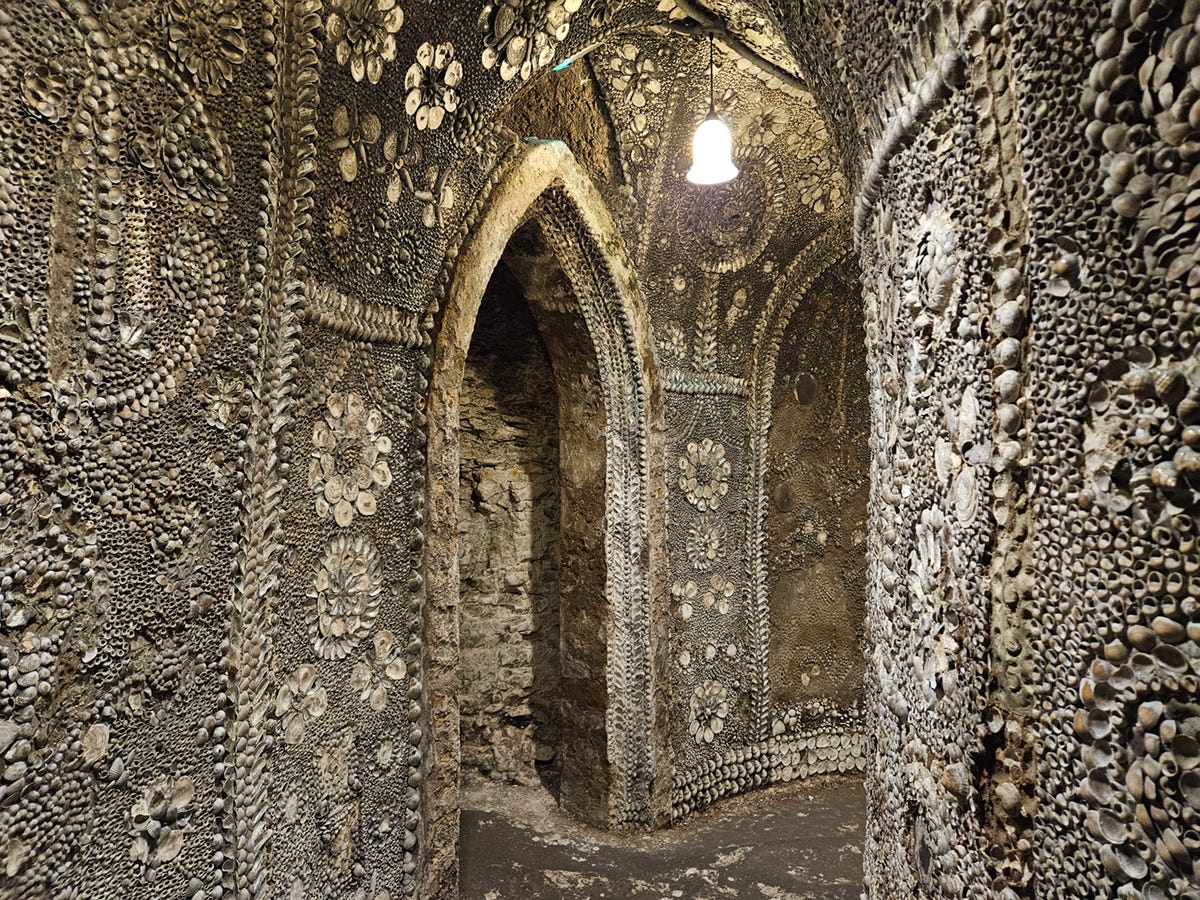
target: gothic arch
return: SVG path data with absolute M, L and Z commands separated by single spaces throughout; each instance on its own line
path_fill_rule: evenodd
M 766 547 L 765 537 L 767 444 L 771 428 L 772 397 L 781 342 L 786 328 L 798 306 L 813 286 L 827 272 L 853 255 L 852 237 L 846 223 L 839 223 L 820 235 L 801 251 L 776 285 L 756 326 L 753 345 L 756 349 L 751 380 L 751 417 L 750 435 L 752 464 L 747 527 L 748 569 L 751 575 L 751 726 L 758 740 L 767 740 L 771 735 L 771 696 L 768 657 L 770 639 Z
M 441 309 L 431 310 L 436 324 L 427 401 L 429 526 L 426 548 L 426 647 L 431 726 L 423 799 L 426 848 L 423 896 L 439 896 L 456 882 L 459 746 L 457 696 L 460 659 L 458 632 L 458 396 L 477 313 L 493 271 L 511 241 L 522 241 L 522 252 L 551 258 L 561 276 L 557 282 L 527 271 L 524 288 L 544 337 L 551 317 L 555 326 L 585 337 L 598 372 L 596 391 L 603 407 L 601 514 L 590 524 L 602 575 L 602 672 L 604 772 L 592 787 L 604 794 L 581 813 L 597 824 L 627 828 L 650 828 L 667 818 L 669 773 L 666 751 L 666 685 L 659 682 L 665 646 L 664 524 L 662 392 L 646 308 L 632 264 L 600 195 L 562 142 L 524 142 L 506 159 L 449 253 Z M 558 352 L 550 350 L 555 368 L 575 366 L 569 336 Z M 564 648 L 570 643 L 565 624 L 568 606 L 564 595 Z M 572 479 L 564 452 L 563 483 Z M 562 411 L 563 376 L 556 370 Z

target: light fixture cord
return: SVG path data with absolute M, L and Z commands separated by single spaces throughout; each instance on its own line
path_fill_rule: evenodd
M 715 36 L 710 32 L 709 38 L 710 48 L 710 57 L 709 61 L 710 77 L 710 113 L 715 113 L 715 86 L 714 63 L 714 44 Z

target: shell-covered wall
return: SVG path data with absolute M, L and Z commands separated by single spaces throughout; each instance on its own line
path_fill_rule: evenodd
M 23 896 L 340 896 L 358 890 L 401 896 L 446 888 L 455 827 L 442 799 L 456 768 L 430 750 L 446 725 L 425 672 L 448 658 L 457 635 L 430 629 L 425 573 L 446 564 L 425 554 L 425 405 L 433 344 L 456 259 L 520 148 L 498 115 L 515 124 L 526 85 L 579 85 L 591 98 L 567 130 L 613 210 L 642 285 L 654 334 L 667 427 L 656 471 L 671 522 L 653 537 L 666 551 L 658 595 L 637 594 L 644 573 L 616 571 L 648 607 L 626 611 L 652 624 L 651 602 L 670 610 L 659 668 L 621 673 L 648 698 L 664 696 L 667 741 L 651 749 L 635 725 L 618 735 L 618 754 L 664 760 L 663 808 L 623 806 L 612 815 L 667 820 L 754 784 L 862 763 L 857 702 L 802 717 L 772 706 L 768 673 L 770 572 L 763 518 L 770 395 L 790 364 L 773 365 L 780 334 L 829 271 L 850 311 L 846 183 L 813 96 L 764 82 L 719 51 L 718 102 L 742 136 L 742 179 L 713 193 L 684 182 L 690 131 L 704 100 L 705 42 L 644 27 L 673 19 L 652 4 L 490 2 L 468 12 L 381 0 L 301 2 L 74 0 L 11 5 L 0 12 L 4 150 L 0 178 L 5 267 L 3 492 L 5 712 L 0 724 L 4 770 L 4 891 Z M 582 268 L 598 265 L 563 218 L 548 241 Z M 573 70 L 550 77 L 549 64 L 610 36 Z M 650 769 L 623 769 L 627 789 L 657 795 Z M 591 306 L 611 293 L 596 268 Z
M 620 680 L 613 690 L 615 821 L 647 826 L 773 779 L 867 763 L 870 816 L 866 866 L 870 896 L 1187 897 L 1200 864 L 1200 649 L 1194 485 L 1200 439 L 1195 233 L 1200 3 L 1189 0 L 778 3 L 587 0 L 158 0 L 13 0 L 0 8 L 0 630 L 1 894 L 17 897 L 406 897 L 451 890 L 453 761 L 430 751 L 452 712 L 440 706 L 457 636 L 429 628 L 427 535 L 426 412 L 433 349 L 457 260 L 514 163 L 529 153 L 501 123 L 533 122 L 573 144 L 619 227 L 598 237 L 554 189 L 541 207 L 556 251 L 572 259 L 594 318 L 617 293 L 645 304 L 655 344 L 650 354 L 619 321 L 596 320 L 602 360 L 637 389 L 609 401 L 610 450 L 628 448 L 629 482 L 656 471 L 662 483 L 622 495 L 663 571 L 617 566 Z M 772 472 L 780 438 L 770 420 L 790 363 L 786 337 L 824 295 L 847 302 L 858 276 L 864 293 L 870 459 L 865 714 L 837 702 L 797 716 L 771 684 Z M 705 103 L 705 44 L 680 32 L 689 11 L 727 21 L 739 43 L 804 76 L 763 79 L 718 46 L 717 100 L 739 134 L 743 177 L 711 193 L 686 184 L 687 138 Z M 526 110 L 539 91 L 582 100 L 557 135 Z M 662 434 L 633 419 L 639 408 L 662 409 Z M 637 513 L 665 493 L 668 522 Z M 553 76 L 550 65 L 588 48 L 586 59 Z M 629 258 L 641 284 L 617 281 Z
M 282 143 L 282 95 L 261 41 L 269 10 L 253 2 L 223 15 L 211 41 L 195 30 L 193 3 L 160 5 L 15 2 L 0 8 L 0 270 L 0 399 L 0 582 L 2 679 L 0 820 L 6 896 L 186 896 L 257 881 L 264 833 L 249 816 L 235 824 L 234 810 L 263 799 L 242 789 L 268 737 L 262 719 L 251 719 L 235 681 L 244 658 L 266 652 L 249 598 L 276 588 L 256 558 L 279 549 L 274 530 L 248 509 L 274 502 L 252 450 L 276 439 L 262 424 L 268 384 L 279 377 L 279 363 L 264 361 L 268 324 L 292 263 L 279 256 L 295 235 L 285 196 L 262 190 L 263 166 Z M 263 709 L 274 706 L 273 683 L 255 683 Z
M 864 291 L 873 423 L 868 610 L 870 728 L 876 748 L 868 772 L 867 882 L 872 896 L 1185 897 L 1200 885 L 1200 802 L 1197 745 L 1200 657 L 1193 455 L 1197 441 L 1195 216 L 1200 5 L 1187 1 L 985 3 L 773 4 L 857 172 L 856 233 Z
M 869 410 L 859 283 L 836 270 L 816 284 L 782 329 L 769 406 L 759 412 L 769 427 L 762 480 L 766 500 L 764 516 L 769 614 L 769 675 L 773 706 L 799 716 L 819 714 L 820 705 L 832 703 L 861 715 L 865 646 L 867 504 L 869 493 Z

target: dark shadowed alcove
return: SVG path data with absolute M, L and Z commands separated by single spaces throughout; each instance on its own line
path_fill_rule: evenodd
M 532 783 L 537 772 L 557 795 L 560 686 L 558 403 L 550 359 L 520 285 L 504 259 L 500 261 L 482 302 L 468 353 L 459 406 L 460 476 L 460 631 L 463 677 L 460 707 L 464 776 L 478 775 L 507 782 Z
M 528 783 L 537 778 L 535 760 L 541 758 L 544 776 L 564 809 L 595 825 L 609 824 L 612 781 L 608 748 L 608 606 L 605 532 L 606 462 L 606 413 L 596 352 L 575 292 L 534 219 L 515 231 L 483 295 L 462 367 L 457 399 L 457 521 L 460 760 L 464 774 Z

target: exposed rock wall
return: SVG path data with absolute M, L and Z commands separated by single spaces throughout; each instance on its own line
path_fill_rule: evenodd
M 552 769 L 556 760 L 561 694 L 559 655 L 560 580 L 557 398 L 551 364 L 517 282 L 498 269 L 482 305 L 468 355 L 459 407 L 461 471 L 460 557 L 462 670 L 461 715 L 463 767 L 496 779 L 534 783 L 538 778 L 535 762 Z

